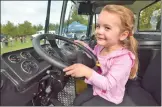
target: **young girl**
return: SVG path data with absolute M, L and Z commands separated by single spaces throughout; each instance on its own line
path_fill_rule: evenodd
M 134 20 L 134 15 L 132 11 L 127 8 L 123 6 L 117 5 L 106 5 L 102 10 L 98 18 L 98 21 L 95 32 L 97 43 L 97 44 L 94 49 L 93 52 L 97 57 L 101 66 L 101 71 L 103 71 L 99 73 L 88 67 L 82 64 L 75 64 L 68 67 L 63 70 L 66 72 L 66 75 L 70 75 L 74 77 L 86 77 L 85 82 L 93 86 L 91 87 L 93 88 L 88 88 L 82 93 L 74 100 L 74 105 L 93 106 L 103 106 L 121 104 L 126 103 L 125 100 L 126 99 L 124 95 L 125 93 L 125 86 L 129 78 L 134 78 L 138 69 L 137 43 L 137 42 L 133 36 Z M 75 41 L 85 46 L 91 50 L 88 46 L 88 45 L 81 41 Z

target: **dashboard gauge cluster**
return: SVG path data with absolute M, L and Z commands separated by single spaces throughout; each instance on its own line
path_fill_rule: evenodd
M 33 47 L 29 47 L 29 48 L 22 49 L 4 53 L 1 56 L 1 70 L 0 77 L 1 75 L 0 86 L 0 90 L 5 90 L 6 86 L 6 82 L 12 82 L 10 83 L 9 83 L 14 90 L 13 91 L 17 93 L 18 92 L 26 92 L 26 90 L 30 90 L 31 87 L 38 87 L 38 81 L 45 75 L 47 70 L 50 69 L 51 69 L 52 65 L 47 62 L 35 51 Z M 42 45 L 43 49 L 44 49 L 46 45 Z M 32 91 L 36 91 L 38 89 L 36 89 Z M 8 91 L 10 92 L 10 88 Z M 30 96 L 32 97 L 32 93 Z
M 8 60 L 12 63 L 16 64 L 19 63 L 21 64 L 21 69 L 26 73 L 31 74 L 38 71 L 39 68 L 37 63 L 34 61 L 29 59 L 33 56 L 29 53 L 31 52 L 23 51 L 21 52 L 19 53 L 21 54 L 12 54 L 8 56 Z
M 20 55 L 22 58 L 27 59 L 31 57 L 31 54 L 28 52 L 24 52 L 26 51 L 22 52 L 21 51 Z
M 23 50 L 25 51 L 22 51 L 18 53 L 14 53 L 7 56 L 8 60 L 11 64 L 15 64 L 11 66 L 21 67 L 21 70 L 25 73 L 30 74 L 34 74 L 32 73 L 38 72 L 38 70 L 42 67 L 39 67 L 39 63 L 41 63 L 41 61 L 36 59 L 40 58 L 39 57 L 38 53 L 37 55 L 35 51 L 29 51 Z M 54 49 L 49 45 L 46 45 L 42 47 L 47 54 L 53 58 L 55 57 L 60 59 L 62 60 L 60 56 L 57 51 L 57 48 L 56 50 Z
M 13 54 L 8 56 L 8 60 L 12 63 L 18 63 L 22 60 L 20 56 L 16 54 Z
M 21 65 L 22 70 L 27 73 L 30 74 L 38 71 L 39 68 L 36 62 L 30 60 L 26 60 L 22 62 Z
M 31 58 L 31 54 L 29 52 L 23 51 L 24 52 L 20 52 L 20 55 L 16 54 L 12 54 L 8 56 L 8 60 L 12 63 L 18 63 L 22 61 L 22 59 L 27 59 Z

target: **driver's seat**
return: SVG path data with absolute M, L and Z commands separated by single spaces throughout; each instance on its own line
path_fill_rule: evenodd
M 89 44 L 88 44 L 93 50 L 94 48 L 97 43 L 96 38 L 95 40 L 95 35 L 93 34 L 90 38 Z
M 132 83 L 128 85 L 126 93 L 129 97 L 134 103 L 135 105 L 140 106 L 160 106 L 161 104 L 161 50 L 154 58 L 151 62 L 147 68 L 142 80 L 140 81 L 136 81 L 130 82 Z

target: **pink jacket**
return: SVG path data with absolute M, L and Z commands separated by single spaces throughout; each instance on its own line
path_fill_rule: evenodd
M 91 84 L 93 87 L 93 95 L 98 95 L 103 98 L 107 100 L 116 104 L 122 103 L 125 91 L 125 86 L 128 80 L 132 66 L 134 65 L 134 61 L 135 57 L 134 54 L 127 49 L 123 48 L 115 51 L 105 56 L 98 55 L 103 48 L 102 46 L 96 45 L 94 49 L 93 51 L 89 46 L 85 46 L 89 49 L 96 55 L 101 65 L 101 70 L 102 70 L 101 74 L 100 74 L 95 71 L 94 71 L 92 75 L 89 79 L 85 79 L 85 81 L 87 84 Z

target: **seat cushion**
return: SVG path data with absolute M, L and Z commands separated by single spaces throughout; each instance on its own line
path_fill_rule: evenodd
M 143 79 L 141 83 L 142 87 L 150 93 L 151 93 L 151 94 L 158 103 L 160 106 L 161 102 L 161 52 L 159 52 L 151 62 L 148 67 L 146 71 L 144 77 L 143 75 Z
M 141 85 L 134 84 L 132 83 L 127 89 L 127 93 L 132 100 L 136 105 L 137 106 L 158 106 L 158 104 L 152 96 L 151 94 L 150 94 L 141 87 L 139 86 Z

